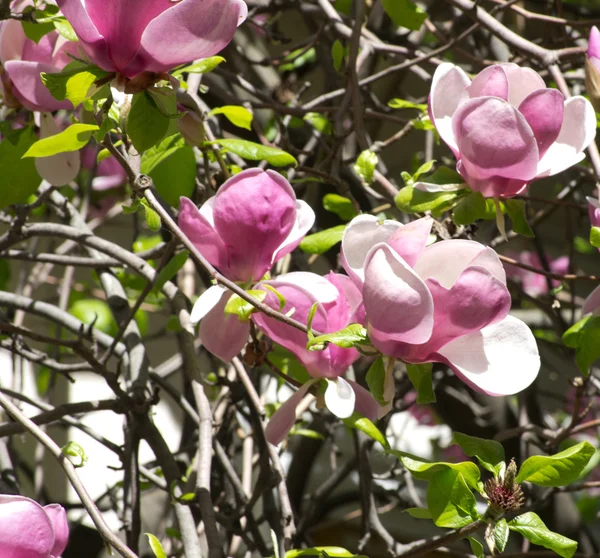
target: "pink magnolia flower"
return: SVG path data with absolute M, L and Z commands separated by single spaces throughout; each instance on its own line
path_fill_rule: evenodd
M 179 65 L 198 59 L 213 56 L 219 52 L 231 41 L 238 25 L 244 21 L 247 15 L 247 5 L 241 0 L 180 0 L 176 2 L 165 0 L 147 0 L 141 4 L 138 0 L 57 0 L 58 5 L 78 36 L 84 50 L 93 62 L 106 71 L 119 73 L 130 79 L 144 72 L 164 73 Z
M 127 180 L 127 176 L 124 169 L 114 157 L 110 156 L 102 160 L 100 163 L 96 164 L 96 151 L 92 148 L 87 147 L 82 150 L 81 156 L 83 167 L 89 169 L 95 169 L 95 175 L 92 181 L 92 189 L 96 191 L 103 191 L 112 189 L 123 185 Z
M 2 558 L 59 558 L 64 551 L 68 541 L 69 529 L 64 508 L 57 504 L 51 504 L 43 507 L 33 500 L 22 496 L 0 495 L 0 546 Z
M 587 93 L 596 111 L 600 108 L 600 32 L 596 26 L 593 26 L 590 32 L 586 62 L 585 66 L 586 84 Z
M 0 89 L 5 102 L 9 106 L 15 106 L 22 105 L 32 111 L 44 111 L 49 112 L 61 109 L 73 108 L 69 101 L 57 101 L 43 83 L 40 77 L 41 72 L 53 73 L 58 72 L 72 60 L 67 54 L 77 54 L 77 44 L 66 40 L 56 31 L 52 31 L 41 38 L 38 44 L 26 37 L 20 21 L 10 19 L 0 22 L 0 62 L 3 68 L 0 83 Z
M 507 263 L 506 272 L 507 276 L 520 282 L 525 292 L 532 297 L 536 297 L 548 293 L 548 283 L 545 276 L 519 267 L 511 264 Z M 508 256 L 524 264 L 543 270 L 543 266 L 539 257 L 535 252 L 523 251 L 518 253 L 507 253 Z M 566 255 L 555 259 L 547 257 L 547 261 L 550 271 L 554 273 L 564 274 L 568 273 L 569 259 Z M 560 286 L 560 281 L 552 280 L 551 283 L 553 288 Z
M 294 425 L 296 408 L 311 386 L 323 378 L 328 382 L 323 401 L 332 413 L 341 418 L 348 418 L 356 410 L 371 419 L 377 418 L 379 406 L 367 390 L 354 382 L 344 379 L 342 375 L 360 355 L 355 348 L 343 348 L 330 344 L 322 351 L 307 351 L 307 335 L 298 329 L 257 312 L 252 317 L 255 324 L 272 339 L 293 353 L 314 379 L 306 383 L 287 401 L 281 406 L 271 419 L 266 430 L 267 439 L 274 444 L 279 443 Z M 352 323 L 364 323 L 364 312 L 360 291 L 347 276 L 331 272 L 325 277 L 307 272 L 292 272 L 258 284 L 257 288 L 266 290 L 265 303 L 279 310 L 279 299 L 272 291 L 265 289 L 266 284 L 285 297 L 286 303 L 281 312 L 291 314 L 297 321 L 306 324 L 312 305 L 317 304 L 316 311 L 312 323 L 312 328 L 322 334 L 340 330 Z
M 297 200 L 293 188 L 283 176 L 271 170 L 248 169 L 229 179 L 219 190 L 216 195 L 203 204 L 199 211 L 189 199 L 181 198 L 179 221 L 180 228 L 206 258 L 229 279 L 251 286 L 262 279 L 274 263 L 295 249 L 313 224 L 315 217 L 313 210 L 303 200 Z M 230 297 L 229 290 L 217 285 L 210 288 L 197 300 L 192 312 L 192 320 L 195 324 L 201 320 L 200 337 L 206 349 L 226 362 L 241 351 L 247 340 L 249 332 L 249 323 L 240 321 L 236 315 L 224 315 L 224 309 Z
M 430 117 L 441 137 L 458 158 L 457 169 L 472 190 L 481 192 L 484 196 L 509 198 L 522 192 L 532 180 L 557 174 L 584 159 L 583 151 L 594 139 L 596 131 L 596 119 L 592 105 L 581 95 L 566 100 L 558 90 L 546 88 L 544 81 L 535 71 L 511 63 L 491 66 L 482 71 L 471 81 L 462 69 L 450 63 L 442 63 L 434 74 L 429 101 Z
M 531 384 L 539 371 L 540 361 L 536 342 L 529 328 L 521 321 L 508 315 L 511 303 L 503 267 L 496 253 L 477 242 L 465 240 L 448 240 L 426 247 L 432 224 L 432 219 L 420 219 L 407 225 L 387 220 L 381 223 L 374 216 L 362 215 L 352 220 L 346 229 L 342 242 L 342 262 L 349 275 L 362 289 L 370 339 L 374 346 L 384 354 L 412 363 L 439 362 L 447 364 L 460 378 L 474 389 L 492 395 L 505 395 L 519 392 Z
M 591 197 L 587 197 L 588 205 L 588 212 L 591 224 L 594 227 L 600 227 L 600 201 L 597 199 Z
M 596 316 L 600 316 L 600 286 L 593 290 L 584 302 L 583 309 L 583 315 L 590 314 L 590 313 Z

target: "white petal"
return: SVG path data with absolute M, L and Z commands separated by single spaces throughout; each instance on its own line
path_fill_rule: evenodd
M 533 92 L 539 89 L 546 89 L 546 84 L 539 74 L 530 68 L 521 67 L 513 63 L 506 63 L 502 65 L 507 75 L 509 88 L 508 102 L 518 108 L 522 101 Z
M 438 352 L 448 363 L 459 377 L 473 388 L 493 396 L 512 395 L 525 389 L 536 379 L 540 366 L 540 359 L 536 341 L 529 327 L 522 321 L 512 316 L 507 316 L 504 320 L 484 328 L 478 332 L 466 335 L 455 340 L 442 347 Z
M 302 200 L 296 200 L 296 218 L 293 227 L 288 236 L 277 249 L 273 257 L 273 262 L 278 261 L 282 257 L 293 250 L 313 226 L 315 219 L 315 214 L 313 210 L 307 203 Z
M 372 247 L 379 243 L 387 241 L 402 224 L 396 221 L 386 220 L 381 223 L 377 217 L 370 215 L 359 215 L 352 220 L 345 229 L 341 246 L 341 260 L 344 268 L 350 277 L 354 280 L 357 285 L 361 285 L 364 281 L 364 265 L 367 254 Z
M 220 285 L 212 285 L 210 288 L 203 292 L 193 306 L 190 318 L 192 323 L 195 324 L 199 323 L 218 303 L 227 290 L 226 288 Z
M 327 379 L 327 388 L 324 397 L 327 408 L 337 417 L 343 419 L 348 418 L 353 414 L 355 405 L 355 393 L 350 384 L 340 377 L 335 380 Z
M 326 278 L 311 272 L 297 272 L 292 272 L 278 276 L 267 283 L 277 289 L 277 284 L 290 284 L 301 288 L 309 292 L 315 299 L 324 304 L 334 302 L 337 300 L 340 294 L 337 288 Z
M 413 188 L 422 191 L 430 193 L 449 192 L 457 191 L 463 189 L 467 187 L 467 183 L 445 184 L 438 184 L 423 182 L 417 182 L 413 184 Z

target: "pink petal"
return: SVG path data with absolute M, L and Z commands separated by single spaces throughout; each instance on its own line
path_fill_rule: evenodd
M 391 236 L 387 242 L 402 258 L 409 266 L 414 267 L 417 261 L 427 244 L 433 223 L 433 219 L 429 218 L 423 218 L 411 222 L 400 228 Z
M 57 68 L 49 65 L 25 61 L 13 60 L 5 63 L 4 68 L 13 85 L 13 93 L 26 108 L 32 111 L 51 112 L 62 109 L 73 109 L 71 101 L 59 101 L 54 98 L 41 80 L 40 73 L 44 72 L 49 73 L 58 72 Z
M 463 165 L 462 161 L 458 161 L 456 168 L 470 188 L 474 191 L 480 192 L 485 197 L 498 197 L 509 198 L 519 194 L 525 190 L 529 183 L 526 181 L 508 178 L 500 176 L 483 177 L 470 175 Z
M 583 306 L 583 315 L 593 313 L 596 315 L 600 315 L 600 286 L 595 288 L 592 292 L 586 299 Z
M 533 131 L 536 138 L 540 157 L 544 155 L 553 142 L 557 139 L 563 123 L 564 103 L 564 97 L 558 90 L 552 89 L 540 89 L 529 95 L 519 106 L 519 110 L 525 118 Z
M 467 87 L 467 91 L 471 99 L 484 96 L 493 96 L 508 100 L 508 91 L 509 87 L 507 75 L 502 65 L 494 65 L 486 68 L 480 72 L 473 80 L 471 84 Z
M 228 276 L 231 274 L 229 267 L 229 258 L 225 244 L 218 234 L 213 225 L 196 207 L 192 201 L 184 197 L 180 198 L 180 209 L 178 221 L 179 226 L 184 233 L 208 261 L 222 272 Z
M 585 157 L 583 150 L 589 146 L 596 136 L 596 118 L 594 109 L 588 100 L 580 96 L 575 96 L 565 101 L 563 123 L 558 137 L 538 163 L 537 178 L 554 175 L 578 163 Z
M 497 175 L 526 181 L 535 178 L 539 156 L 536 139 L 528 123 L 515 107 L 500 99 L 492 97 L 481 97 L 468 101 L 459 107 L 453 118 L 453 130 L 460 153 L 461 161 L 468 173 L 475 177 L 484 178 Z
M 508 315 L 504 320 L 489 326 L 480 331 L 459 338 L 451 342 L 438 351 L 439 360 L 447 363 L 462 380 L 476 390 L 495 396 L 512 395 L 525 389 L 536 379 L 540 366 L 540 359 L 535 339 L 528 326 L 520 320 Z
M 328 282 L 335 286 L 338 292 L 342 294 L 348 309 L 348 317 L 347 322 L 354 323 L 360 323 L 364 324 L 364 310 L 362 293 L 356 285 L 348 276 L 331 272 L 327 276 Z
M 80 151 L 60 153 L 52 156 L 35 159 L 35 165 L 38 172 L 43 179 L 55 186 L 62 186 L 69 183 L 76 178 L 80 169 Z M 52 115 L 48 113 L 42 113 L 40 117 L 40 137 L 43 138 L 58 134 L 60 130 Z
M 365 282 L 363 288 L 364 303 L 369 323 L 370 338 L 376 346 L 379 341 L 390 341 L 416 344 L 426 342 L 431 336 L 433 325 L 433 299 L 425 283 L 397 254 L 392 248 L 382 243 L 373 248 L 369 254 L 365 266 Z
M 508 78 L 509 87 L 508 102 L 513 106 L 518 107 L 526 97 L 537 90 L 546 88 L 545 82 L 538 73 L 530 68 L 524 67 L 520 67 L 513 63 L 504 63 L 502 66 Z
M 221 188 L 215 197 L 213 210 L 215 229 L 226 246 L 229 256 L 229 264 L 235 279 L 244 281 L 260 280 L 271 267 L 274 254 L 294 229 L 296 218 L 296 198 L 293 190 L 285 178 L 274 171 L 263 171 L 259 169 L 248 169 L 229 179 Z
M 230 297 L 224 295 L 217 304 L 205 315 L 200 323 L 199 337 L 204 347 L 211 353 L 225 362 L 230 362 L 232 358 L 238 355 L 247 343 L 250 333 L 250 326 L 249 322 L 241 322 L 236 315 L 230 315 L 224 313 L 225 306 Z
M 48 558 L 55 545 L 55 537 L 53 525 L 47 514 L 39 504 L 31 499 L 19 496 L 0 495 L 0 549 L 2 549 L 2 558 Z
M 241 0 L 204 0 L 200 3 L 196 0 L 181 0 L 152 21 L 145 30 L 141 39 L 141 47 L 136 57 L 125 70 L 125 74 L 138 73 L 143 70 L 158 72 L 167 71 L 178 65 L 198 59 L 212 56 L 218 53 L 229 44 L 239 24 L 244 21 L 247 15 L 247 5 Z
M 351 386 L 355 393 L 355 411 L 356 411 L 373 422 L 378 418 L 380 409 L 382 408 L 373 397 L 370 392 L 355 382 L 347 379 L 347 383 Z
M 591 29 L 589 39 L 587 55 L 590 57 L 600 58 L 600 32 L 596 26 L 593 26 Z
M 229 294 L 228 299 L 230 298 L 232 292 L 220 285 L 212 285 L 200 295 L 194 304 L 190 316 L 190 320 L 192 324 L 197 324 L 220 302 L 222 297 Z
M 296 420 L 296 409 L 307 393 L 309 389 L 317 380 L 310 380 L 301 387 L 284 403 L 277 410 L 271 417 L 265 429 L 265 436 L 268 442 L 274 445 L 281 443 L 293 426 Z
M 588 205 L 588 212 L 591 225 L 596 227 L 600 226 L 600 204 L 599 200 L 595 199 L 596 198 L 587 197 Z
M 59 557 L 64 551 L 67 545 L 69 536 L 69 528 L 65 509 L 61 505 L 56 504 L 45 505 L 43 508 L 53 525 L 55 537 L 54 545 L 50 553 L 54 556 Z
M 0 63 L 4 63 L 10 60 L 21 60 L 22 54 L 25 44 L 28 40 L 19 21 L 10 19 L 0 22 Z
M 457 156 L 458 152 L 452 126 L 453 116 L 460 104 L 468 99 L 467 88 L 471 82 L 463 70 L 457 66 L 449 63 L 442 63 L 437 68 L 433 77 L 428 103 L 431 120 L 443 140 Z
M 375 216 L 364 214 L 356 217 L 348 224 L 344 232 L 341 245 L 341 262 L 348 275 L 354 280 L 357 285 L 361 286 L 364 281 L 364 266 L 366 257 L 371 248 L 377 244 L 386 241 L 403 225 L 397 221 L 387 220 L 380 222 Z
M 279 260 L 296 248 L 304 237 L 313 226 L 315 219 L 315 214 L 311 207 L 303 200 L 296 200 L 296 219 L 293 227 L 288 236 L 278 248 L 273 258 L 273 263 Z

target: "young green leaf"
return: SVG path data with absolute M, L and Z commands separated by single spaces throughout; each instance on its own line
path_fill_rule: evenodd
M 211 110 L 208 116 L 213 115 L 222 114 L 233 124 L 238 127 L 250 130 L 253 117 L 252 113 L 245 108 L 245 107 L 233 105 L 227 105 Z
M 524 200 L 508 199 L 503 202 L 505 204 L 506 211 L 512 222 L 513 231 L 526 237 L 533 237 L 535 236 L 527 220 L 525 204 Z
M 590 234 L 589 241 L 592 246 L 596 248 L 600 248 L 600 227 L 596 227 L 592 226 L 590 230 Z
M 337 40 L 333 42 L 331 53 L 334 67 L 337 72 L 341 72 L 342 68 L 345 51 L 344 47 L 340 41 Z
M 68 312 L 85 324 L 93 327 L 98 330 L 113 336 L 117 334 L 118 330 L 118 326 L 116 321 L 109 306 L 105 301 L 97 299 L 81 299 L 76 301 L 69 307 Z
M 490 217 L 486 200 L 480 192 L 471 192 L 471 193 L 462 198 L 453 211 L 453 220 L 458 225 L 469 225 L 480 219 L 489 219 Z M 494 210 L 490 218 L 495 218 L 495 212 Z
M 167 264 L 160 271 L 156 280 L 154 288 L 156 291 L 160 292 L 165 284 L 174 277 L 186 262 L 189 256 L 189 252 L 185 250 L 172 257 Z
M 139 153 L 142 153 L 159 143 L 165 136 L 169 128 L 170 120 L 169 116 L 165 114 L 158 105 L 154 98 L 146 91 L 134 95 L 127 121 L 127 132 L 134 146 Z
M 562 338 L 563 342 L 567 347 L 576 349 L 576 362 L 579 369 L 582 373 L 587 376 L 592 365 L 600 356 L 600 316 L 591 316 L 585 317 L 570 328 L 564 333 Z
M 493 536 L 495 544 L 495 549 L 500 553 L 504 552 L 510 533 L 507 521 L 503 517 L 495 524 L 493 532 Z
M 323 198 L 323 208 L 333 213 L 345 221 L 349 221 L 354 218 L 357 214 L 356 210 L 352 202 L 349 198 L 336 194 L 331 193 L 325 195 Z
M 144 209 L 145 215 L 145 220 L 148 227 L 151 231 L 156 232 L 160 231 L 161 225 L 161 219 L 158 213 L 154 209 L 143 203 L 142 204 Z
M 382 357 L 380 354 L 370 367 L 366 375 L 366 382 L 369 388 L 371 394 L 381 406 L 385 406 L 390 402 L 385 399 L 386 368 Z
M 327 117 L 322 114 L 315 112 L 309 112 L 304 116 L 304 120 L 310 124 L 318 131 L 323 134 L 327 135 L 331 135 L 333 130 L 333 126 L 331 121 Z
M 23 156 L 23 158 L 32 157 L 47 157 L 61 153 L 77 151 L 85 146 L 91 138 L 94 131 L 99 130 L 98 125 L 82 124 L 78 123 L 70 126 L 66 129 L 58 134 L 39 140 L 32 145 Z
M 256 312 L 256 308 L 251 304 L 236 294 L 233 294 L 229 299 L 225 306 L 224 313 L 227 314 L 237 315 L 241 321 L 248 321 L 252 313 Z M 263 302 L 267 295 L 267 292 L 263 290 L 251 290 L 247 292 L 259 301 Z
M 201 74 L 208 73 L 214 70 L 218 66 L 226 60 L 220 56 L 215 56 L 207 58 L 201 59 L 177 69 L 172 74 L 179 79 L 184 73 Z
M 256 161 L 264 160 L 273 166 L 278 167 L 291 165 L 296 166 L 298 161 L 290 154 L 278 148 L 267 146 L 249 141 L 238 139 L 218 139 L 209 143 L 212 144 L 217 144 L 244 159 Z
M 401 511 L 408 513 L 412 517 L 419 519 L 432 519 L 431 513 L 428 508 L 423 508 L 411 507 Z
M 395 109 L 416 109 L 422 112 L 427 111 L 427 104 L 420 104 L 414 103 L 406 100 L 395 98 L 388 102 L 388 107 Z
M 167 558 L 167 556 L 162 546 L 162 545 L 157 537 L 150 533 L 145 533 L 148 538 L 149 545 L 156 558 Z
M 482 467 L 491 472 L 492 472 L 496 478 L 505 467 L 505 455 L 503 446 L 498 442 L 471 436 L 457 432 L 454 435 L 453 443 L 459 446 L 466 455 L 477 458 Z
M 572 558 L 577 548 L 577 542 L 557 533 L 550 531 L 539 517 L 538 515 L 532 512 L 528 512 L 517 517 L 508 523 L 509 530 L 519 533 L 532 543 L 553 551 L 563 558 Z
M 427 17 L 427 13 L 419 7 L 409 0 L 383 0 L 383 5 L 384 9 L 394 23 L 398 26 L 407 28 L 411 30 L 419 30 Z
M 41 73 L 41 79 L 44 84 L 49 90 L 52 96 L 58 100 L 69 100 L 75 108 L 80 105 L 85 99 L 89 98 L 89 94 L 94 91 L 93 86 L 96 81 L 107 76 L 109 74 L 95 66 L 77 61 L 73 61 L 66 66 L 58 73 Z
M 26 127 L 8 133 L 0 143 L 0 175 L 5 186 L 0 189 L 0 208 L 19 203 L 26 203 L 28 199 L 37 189 L 41 183 L 41 179 L 36 169 L 35 161 L 29 158 L 23 159 L 22 157 L 36 141 L 36 135 L 31 127 Z
M 345 425 L 351 428 L 361 431 L 374 440 L 381 444 L 384 449 L 389 450 L 390 448 L 389 443 L 383 433 L 368 419 L 355 412 L 352 416 L 346 419 L 342 419 Z
M 70 441 L 61 448 L 63 455 L 67 456 L 72 463 L 77 468 L 83 467 L 88 460 L 88 458 L 82 446 L 75 442 Z
M 532 456 L 523 462 L 516 479 L 517 484 L 526 481 L 540 486 L 549 487 L 555 487 L 564 486 L 576 480 L 596 451 L 590 443 L 583 441 L 553 456 Z
M 407 363 L 406 368 L 409 379 L 417 392 L 417 404 L 426 404 L 435 402 L 436 400 L 432 382 L 432 363 L 416 364 L 411 364 Z
M 373 181 L 374 173 L 378 163 L 378 158 L 377 154 L 369 150 L 364 150 L 359 156 L 354 166 L 354 170 L 364 183 L 369 184 Z
M 325 546 L 321 546 L 319 547 L 314 547 L 302 549 L 298 549 L 290 550 L 285 553 L 285 558 L 297 558 L 307 556 L 316 556 L 323 557 L 327 556 L 331 558 L 366 558 L 364 557 L 355 555 L 351 552 L 341 547 Z
M 406 186 L 399 191 L 394 200 L 398 209 L 407 213 L 424 213 L 428 211 L 436 218 L 440 216 L 445 212 L 451 210 L 459 201 L 461 197 L 465 194 L 464 190 L 445 191 L 435 192 L 426 192 L 415 188 L 411 186 Z
M 324 350 L 330 342 L 337 346 L 345 348 L 350 348 L 358 345 L 362 345 L 368 343 L 368 337 L 366 328 L 360 324 L 351 324 L 341 330 L 317 336 L 309 340 L 306 348 L 310 351 L 317 351 Z
M 472 553 L 474 554 L 476 558 L 484 558 L 483 546 L 482 543 L 473 537 L 467 537 L 468 540 L 471 548 Z
M 461 473 L 453 469 L 446 469 L 435 472 L 430 479 L 427 492 L 427 504 L 435 524 L 440 527 L 456 528 L 468 524 L 477 518 L 476 505 L 476 499 Z
M 340 225 L 335 227 L 318 232 L 304 237 L 299 246 L 302 251 L 312 254 L 320 254 L 324 253 L 340 242 L 342 239 L 346 225 Z

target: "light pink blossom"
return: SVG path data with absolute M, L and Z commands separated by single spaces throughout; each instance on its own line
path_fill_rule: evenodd
M 523 192 L 532 180 L 557 174 L 584 159 L 583 151 L 594 139 L 596 131 L 596 119 L 592 104 L 580 95 L 565 100 L 559 90 L 547 88 L 542 78 L 530 68 L 523 68 L 511 63 L 489 66 L 470 80 L 462 69 L 450 63 L 442 63 L 434 74 L 429 101 L 430 117 L 441 137 L 458 158 L 457 169 L 471 189 L 480 192 L 485 196 L 509 198 Z
M 231 41 L 238 25 L 244 21 L 247 15 L 247 5 L 241 0 L 181 0 L 174 2 L 170 0 L 147 0 L 141 3 L 137 0 L 57 0 L 58 5 L 78 36 L 84 50 L 93 62 L 106 71 L 119 73 L 128 78 L 132 78 L 144 72 L 162 73 L 182 64 L 217 54 Z
M 52 31 L 41 38 L 38 44 L 26 37 L 21 22 L 16 20 L 9 19 L 0 22 L 0 60 L 3 70 L 0 81 L 0 89 L 6 105 L 13 106 L 22 105 L 32 111 L 52 111 L 73 108 L 69 101 L 57 101 L 43 83 L 40 76 L 41 72 L 53 73 L 58 72 L 72 60 L 67 54 L 77 54 L 77 44 L 66 40 L 56 31 Z
M 43 507 L 33 500 L 22 496 L 0 495 L 0 546 L 2 558 L 60 558 L 66 547 L 69 535 L 69 529 L 64 508 L 57 504 L 51 504 Z
M 350 276 L 362 289 L 370 342 L 384 354 L 412 363 L 439 362 L 447 364 L 464 381 L 473 388 L 491 395 L 505 395 L 519 392 L 531 384 L 539 372 L 540 361 L 537 346 L 530 330 L 522 321 L 508 315 L 511 301 L 506 285 L 505 272 L 497 255 L 493 250 L 473 241 L 463 240 L 448 240 L 427 246 L 432 220 L 420 219 L 407 225 L 392 221 L 379 222 L 374 216 L 362 215 L 353 219 L 346 229 L 342 243 L 342 263 Z
M 548 281 L 544 275 L 527 270 L 511 264 L 507 262 L 506 267 L 506 272 L 507 276 L 520 282 L 525 292 L 530 296 L 535 297 L 548 293 Z M 518 253 L 507 253 L 508 256 L 524 264 L 543 270 L 543 266 L 539 256 L 535 253 L 527 251 L 523 251 Z M 555 259 L 548 257 L 546 258 L 549 269 L 552 273 L 565 274 L 568 272 L 569 262 L 569 256 L 562 256 Z M 552 279 L 550 283 L 554 289 L 560 285 L 560 281 Z
M 219 190 L 216 195 L 203 204 L 199 211 L 189 199 L 181 198 L 179 221 L 180 228 L 206 258 L 213 265 L 229 279 L 251 286 L 262 279 L 275 263 L 296 248 L 304 236 L 313 225 L 315 217 L 313 210 L 303 200 L 297 200 L 293 188 L 283 176 L 273 171 L 263 171 L 259 169 L 248 169 L 229 179 Z M 230 297 L 230 292 L 220 286 L 213 286 L 200 297 L 192 310 L 192 320 L 196 323 L 202 320 L 200 327 L 200 337 L 206 349 L 227 362 L 241 351 L 247 340 L 249 331 L 249 322 L 242 322 L 234 315 L 224 315 L 224 309 Z

